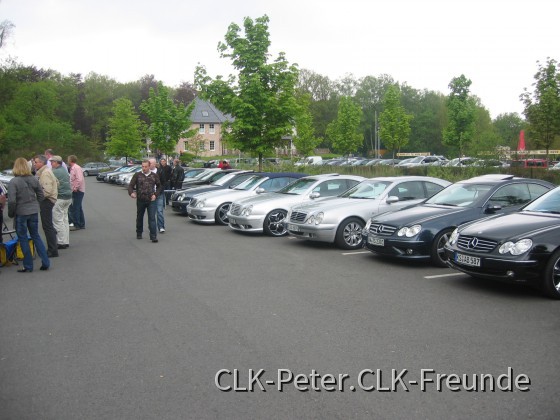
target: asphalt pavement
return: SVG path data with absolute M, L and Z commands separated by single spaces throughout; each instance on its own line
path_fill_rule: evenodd
M 530 288 L 474 280 L 465 275 L 423 264 L 386 260 L 363 251 L 346 252 L 327 244 L 314 244 L 292 239 L 239 234 L 226 227 L 197 225 L 167 209 L 165 234 L 159 234 L 159 243 L 150 243 L 146 228 L 143 240 L 135 239 L 135 203 L 121 187 L 98 183 L 90 176 L 84 200 L 86 230 L 71 232 L 70 248 L 61 251 L 47 272 L 38 271 L 39 259 L 33 273 L 19 274 L 16 267 L 0 267 L 0 419 L 181 419 L 316 418 L 499 419 L 526 418 L 545 419 L 560 418 L 557 390 L 560 386 L 560 302 L 549 300 Z

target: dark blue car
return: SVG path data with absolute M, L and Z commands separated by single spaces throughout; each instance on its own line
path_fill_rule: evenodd
M 511 213 L 555 187 L 553 184 L 542 180 L 521 178 L 510 175 L 497 174 L 480 176 L 453 184 L 419 205 L 394 212 L 382 214 L 371 219 L 364 228 L 362 233 L 364 246 L 373 253 L 400 258 L 430 260 L 435 266 L 446 267 L 446 258 L 444 247 L 455 228 L 462 224 L 493 215 Z

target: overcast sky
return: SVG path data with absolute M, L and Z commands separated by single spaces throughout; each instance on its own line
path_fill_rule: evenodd
M 219 58 L 216 45 L 223 40 L 229 24 L 234 22 L 241 26 L 244 17 L 268 15 L 272 58 L 283 50 L 288 61 L 336 80 L 350 73 L 357 78 L 387 74 L 411 87 L 449 93 L 448 85 L 452 78 L 463 74 L 472 80 L 471 92 L 479 97 L 493 117 L 506 112 L 523 112 L 519 96 L 525 87 L 531 88 L 538 61 L 545 62 L 548 56 L 560 61 L 559 0 L 338 0 L 197 0 L 0 0 L 0 21 L 10 20 L 15 26 L 7 45 L 0 50 L 0 60 L 10 56 L 25 65 L 54 69 L 64 74 L 94 72 L 125 82 L 137 80 L 148 73 L 170 86 L 177 86 L 183 81 L 192 82 L 196 63 L 205 65 L 210 76 L 227 75 L 232 71 L 228 60 Z

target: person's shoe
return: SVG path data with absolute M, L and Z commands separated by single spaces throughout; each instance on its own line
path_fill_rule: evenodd
M 165 228 L 160 228 L 159 232 L 161 233 L 165 233 Z
M 74 225 L 75 224 L 71 223 L 70 222 L 69 227 L 74 227 Z
M 142 235 L 141 234 L 137 234 L 136 238 L 138 239 L 142 239 Z
M 46 271 L 50 268 L 47 266 L 41 266 L 40 269 L 42 271 Z
M 60 250 L 61 249 L 67 249 L 69 246 L 69 244 L 58 244 L 57 248 Z
M 19 273 L 23 273 L 32 272 L 33 270 L 25 268 L 21 269 L 16 271 Z
M 75 226 L 71 226 L 69 230 L 71 231 L 75 231 L 81 229 Z
M 151 239 L 152 244 L 153 243 L 157 243 L 158 241 L 157 237 L 156 239 Z
M 54 253 L 49 251 L 48 250 L 47 255 L 50 258 L 54 258 L 59 256 L 58 253 Z

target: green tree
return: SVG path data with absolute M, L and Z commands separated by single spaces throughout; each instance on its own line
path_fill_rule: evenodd
M 379 118 L 380 132 L 380 136 L 385 146 L 393 151 L 393 159 L 395 154 L 395 150 L 400 151 L 400 149 L 408 144 L 410 133 L 411 132 L 410 123 L 413 117 L 405 112 L 405 110 L 400 101 L 400 93 L 399 89 L 395 84 L 388 88 L 383 101 L 384 109 Z
M 533 84 L 534 90 L 531 94 L 526 88 L 521 96 L 521 99 L 525 106 L 524 113 L 528 123 L 528 133 L 534 144 L 538 147 L 545 147 L 548 156 L 548 151 L 557 137 L 560 133 L 560 74 L 555 60 L 549 58 L 544 65 L 537 61 L 538 70 L 534 77 L 535 81 Z
M 194 101 L 187 107 L 181 104 L 175 104 L 171 98 L 169 89 L 159 82 L 157 90 L 150 88 L 149 98 L 141 104 L 141 110 L 148 116 L 149 120 L 148 135 L 151 141 L 152 148 L 164 154 L 169 155 L 173 153 L 178 141 L 182 137 L 190 137 L 196 133 L 194 129 L 188 130 L 192 124 L 190 116 L 194 107 Z
M 494 119 L 493 124 L 496 135 L 500 138 L 500 145 L 509 147 L 513 150 L 517 149 L 520 131 L 525 129 L 526 122 L 516 113 L 505 113 L 499 115 Z
M 112 115 L 109 119 L 109 125 L 108 140 L 106 143 L 106 152 L 108 155 L 122 157 L 120 156 L 139 158 L 143 147 L 143 125 L 130 100 L 126 98 L 119 98 L 114 101 Z
M 226 81 L 219 75 L 215 80 L 209 77 L 204 66 L 198 66 L 195 72 L 195 83 L 203 98 L 209 100 L 223 112 L 228 113 L 234 117 L 233 123 L 225 124 L 224 140 L 232 147 L 259 157 L 259 168 L 262 168 L 262 157 L 273 152 L 274 148 L 285 144 L 283 137 L 291 135 L 298 109 L 295 97 L 295 87 L 298 75 L 297 66 L 289 64 L 282 51 L 273 63 L 268 62 L 270 44 L 268 27 L 269 19 L 266 15 L 254 20 L 246 16 L 243 23 L 244 37 L 241 33 L 241 28 L 233 22 L 228 28 L 224 42 L 220 42 L 218 46 L 222 58 L 229 58 L 238 76 L 231 75 Z
M 294 144 L 297 149 L 299 154 L 306 156 L 312 155 L 314 150 L 321 141 L 321 139 L 314 136 L 313 120 L 309 110 L 309 106 L 311 101 L 309 94 L 307 94 L 300 96 L 298 103 L 300 107 L 300 111 L 295 119 L 296 125 L 296 134 L 293 139 Z
M 327 136 L 331 141 L 335 152 L 345 155 L 355 153 L 363 142 L 363 136 L 359 129 L 362 116 L 362 109 L 348 97 L 342 97 L 339 103 L 337 118 L 328 125 L 327 130 Z
M 443 133 L 443 143 L 458 150 L 459 156 L 463 156 L 465 150 L 473 139 L 475 131 L 476 105 L 474 100 L 470 95 L 470 85 L 473 83 L 463 75 L 453 78 L 449 86 L 451 92 L 447 100 L 448 121 Z

